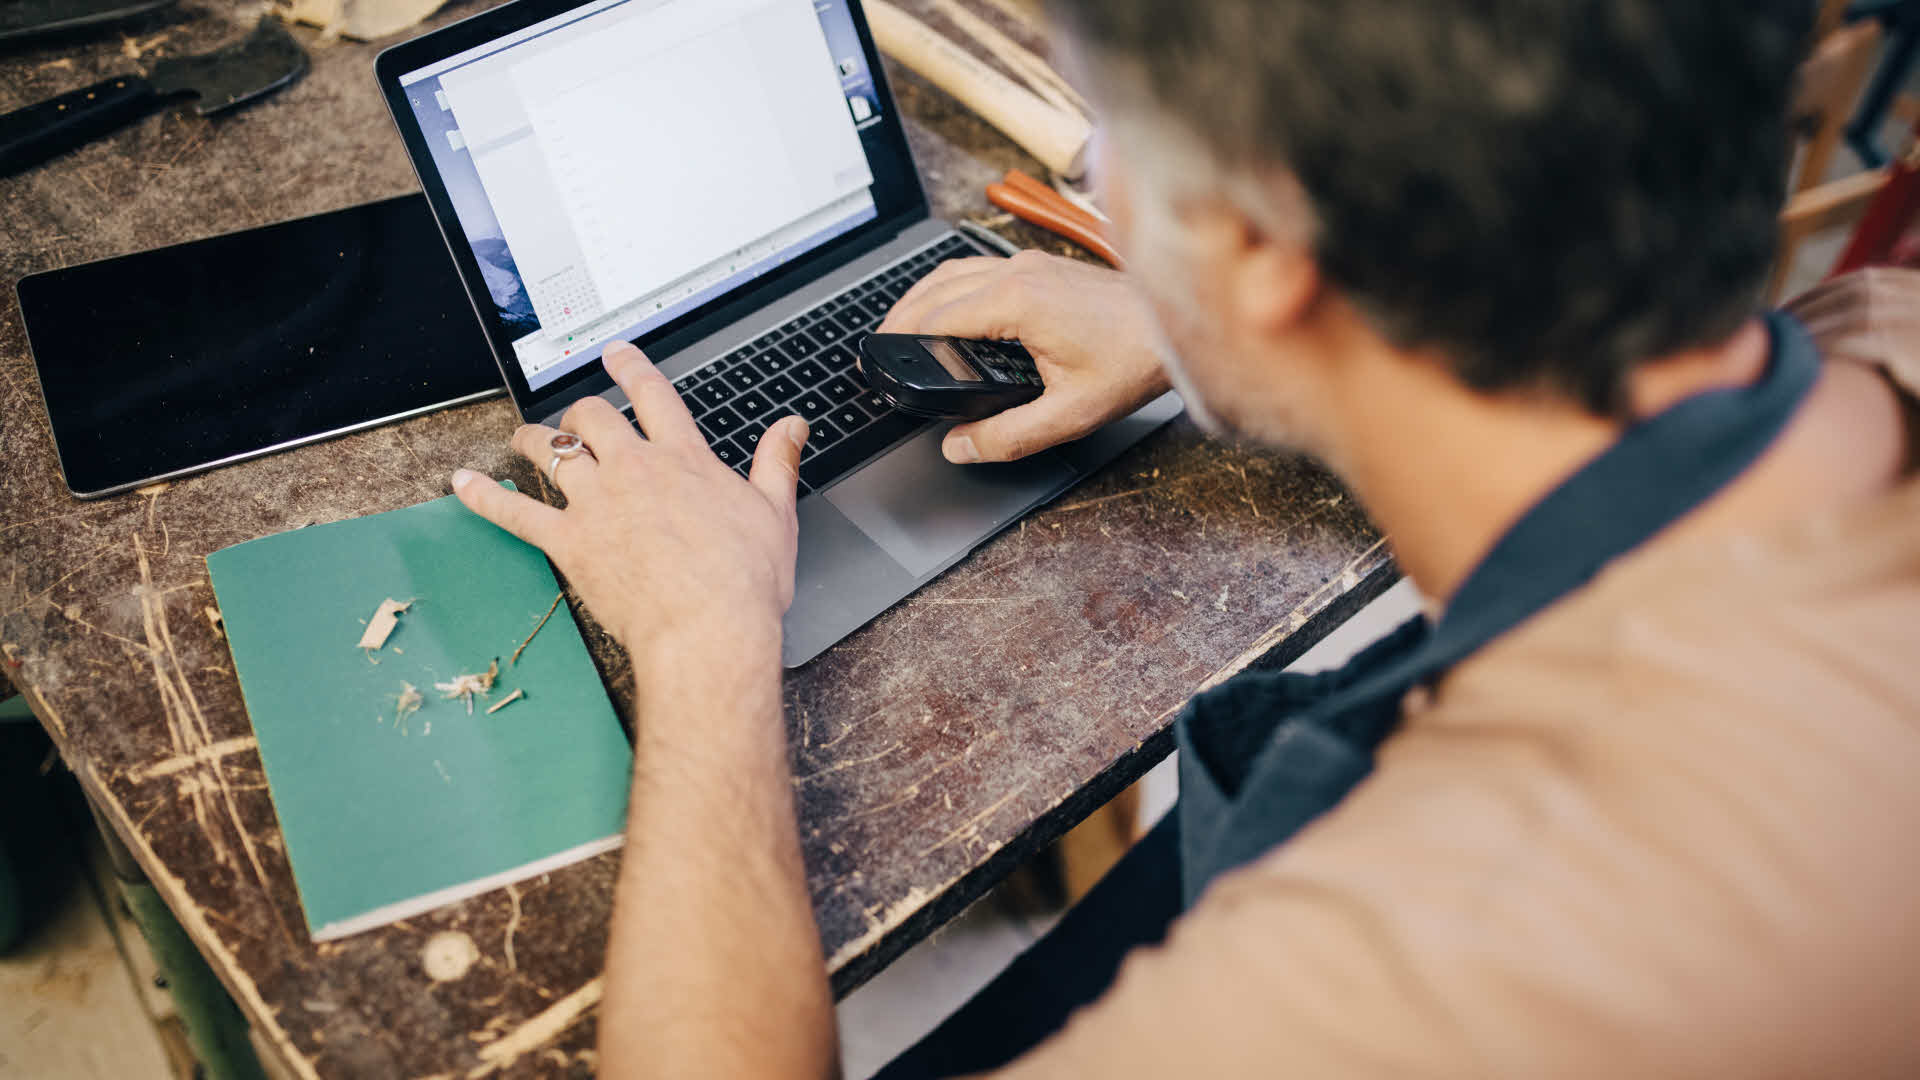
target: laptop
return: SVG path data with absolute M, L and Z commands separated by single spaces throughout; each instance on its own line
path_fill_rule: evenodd
M 634 341 L 674 383 L 718 456 L 744 475 L 761 432 L 788 412 L 806 416 L 814 429 L 800 466 L 798 571 L 782 659 L 790 667 L 804 663 L 967 555 L 973 548 L 1112 459 L 1181 410 L 1171 393 L 1086 439 L 1010 464 L 954 466 L 939 451 L 946 425 L 892 411 L 854 370 L 857 344 L 906 290 L 944 260 L 988 254 L 931 212 L 859 0 L 518 0 L 385 50 L 375 63 L 379 83 L 516 407 L 529 422 L 554 423 L 573 402 L 593 393 L 631 410 L 598 361 L 608 341 Z

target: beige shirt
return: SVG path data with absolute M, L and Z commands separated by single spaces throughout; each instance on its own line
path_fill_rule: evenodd
M 1383 748 L 1377 770 L 1341 804 L 1290 843 L 1215 883 L 1160 947 L 1135 951 L 1108 995 L 1008 1072 L 1017 1076 L 1920 1077 L 1920 481 L 1911 470 L 1897 489 L 1868 503 L 1763 533 L 1658 539 L 1613 565 L 1595 581 L 1454 669 Z M 1920 275 L 1881 271 L 1848 290 L 1818 292 L 1796 305 L 1830 360 L 1880 364 L 1913 401 L 1920 392 Z

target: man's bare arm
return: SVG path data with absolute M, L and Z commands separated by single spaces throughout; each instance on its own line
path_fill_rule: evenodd
M 797 532 L 794 486 L 806 425 L 796 417 L 778 422 L 762 438 L 747 484 L 714 457 L 672 386 L 637 351 L 618 343 L 606 351 L 607 370 L 628 395 L 646 439 L 606 400 L 590 396 L 569 410 L 560 427 L 579 436 L 595 454 L 553 463 L 552 429 L 530 424 L 515 434 L 515 449 L 551 472 L 568 503 L 561 511 L 463 471 L 453 483 L 465 505 L 548 552 L 595 616 L 632 656 L 637 700 L 636 770 L 600 1020 L 601 1066 L 605 1076 L 822 1077 L 837 1069 L 831 1000 L 798 846 L 780 695 L 780 623 L 792 596 Z
M 636 771 L 608 958 L 606 1000 L 599 1022 L 603 1076 L 823 1077 L 838 1074 L 832 1004 L 799 850 L 779 691 L 779 627 L 775 623 L 754 642 L 687 648 L 655 672 L 639 676 Z

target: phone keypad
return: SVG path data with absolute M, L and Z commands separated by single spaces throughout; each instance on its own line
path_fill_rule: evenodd
M 1026 349 L 1017 342 L 1008 341 L 994 342 L 956 339 L 955 343 L 978 370 L 993 381 L 1009 385 L 1041 386 L 1042 382 L 1037 367 Z

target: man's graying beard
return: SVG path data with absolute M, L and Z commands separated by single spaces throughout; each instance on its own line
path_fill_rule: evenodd
M 1146 239 L 1147 230 L 1136 226 L 1129 248 L 1134 252 L 1132 264 L 1134 276 L 1153 299 L 1162 338 L 1157 350 L 1172 386 L 1182 399 L 1188 415 L 1202 431 L 1211 436 L 1227 435 L 1228 427 L 1207 403 L 1186 369 L 1176 341 L 1195 343 L 1201 319 L 1187 277 L 1175 270 L 1178 258 L 1161 237 Z
M 1129 172 L 1133 214 L 1129 236 L 1121 238 L 1129 254 L 1129 272 L 1153 301 L 1162 339 L 1157 348 L 1164 371 L 1184 403 L 1188 416 L 1208 435 L 1221 436 L 1228 428 L 1205 400 L 1181 360 L 1180 348 L 1192 348 L 1204 340 L 1204 321 L 1190 275 L 1183 272 L 1185 256 L 1181 226 L 1173 209 L 1173 196 L 1155 170 L 1134 165 Z M 1154 138 L 1143 126 L 1116 120 L 1100 137 L 1105 140 L 1117 140 L 1130 164 L 1152 160 L 1166 148 L 1153 146 Z
M 1212 198 L 1235 198 L 1247 184 L 1226 182 L 1205 148 L 1162 121 L 1145 119 L 1145 110 L 1117 109 L 1101 137 L 1111 141 L 1126 166 L 1132 215 L 1130 233 L 1122 239 L 1129 257 L 1129 271 L 1153 302 L 1164 339 L 1160 351 L 1164 368 L 1194 423 L 1211 436 L 1235 435 L 1279 447 L 1302 449 L 1299 427 L 1269 410 L 1252 416 L 1228 403 L 1209 401 L 1188 370 L 1183 353 L 1230 362 L 1218 328 L 1195 292 L 1186 227 L 1176 210 L 1181 200 L 1203 194 Z M 1178 162 L 1177 176 L 1167 166 Z

